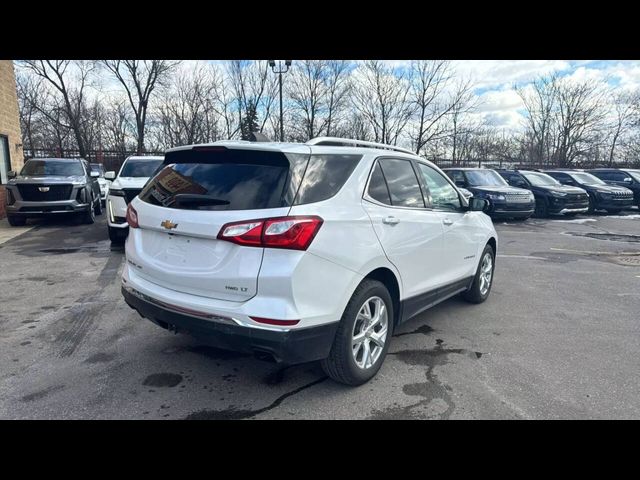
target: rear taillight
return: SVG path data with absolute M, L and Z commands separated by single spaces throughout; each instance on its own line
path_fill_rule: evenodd
M 221 229 L 217 237 L 218 239 L 232 242 L 241 245 L 268 248 L 278 248 L 300 250 L 306 250 L 312 242 L 323 222 L 322 218 L 315 216 L 288 216 L 244 221 L 225 224 Z
M 133 228 L 139 228 L 138 217 L 137 211 L 133 207 L 130 203 L 127 208 L 126 215 L 126 220 L 130 227 Z

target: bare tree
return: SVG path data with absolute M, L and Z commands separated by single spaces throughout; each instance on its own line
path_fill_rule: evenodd
M 413 113 L 413 105 L 408 100 L 410 89 L 410 84 L 402 74 L 396 74 L 392 68 L 377 60 L 369 60 L 358 67 L 352 91 L 352 99 L 354 108 L 367 122 L 372 131 L 375 141 L 396 145 Z
M 236 97 L 236 108 L 238 119 L 238 125 L 254 123 L 260 132 L 264 129 L 271 116 L 271 109 L 276 98 L 277 85 L 275 81 L 275 76 L 271 75 L 267 61 L 238 61 L 230 61 L 227 65 L 227 76 Z M 279 129 L 278 120 L 275 121 L 274 129 Z M 242 119 L 249 114 L 252 119 Z M 242 134 L 247 137 L 247 131 Z
M 301 134 L 300 139 L 304 141 L 318 136 L 324 127 L 323 117 L 328 101 L 328 90 L 325 78 L 327 71 L 327 65 L 325 61 L 311 60 L 305 60 L 294 64 L 288 78 L 286 91 L 293 105 L 292 126 Z
M 464 159 L 470 147 L 470 141 L 471 137 L 480 126 L 478 122 L 468 121 L 468 114 L 474 111 L 478 105 L 478 99 L 474 96 L 471 80 L 459 80 L 449 102 L 451 106 L 449 111 L 450 125 L 450 132 L 448 136 L 451 144 L 451 158 L 454 165 L 458 163 L 460 159 Z
M 611 123 L 610 132 L 610 142 L 608 160 L 609 166 L 612 166 L 616 149 L 618 146 L 620 139 L 623 139 L 636 122 L 637 109 L 640 98 L 639 92 L 612 94 L 613 111 L 614 117 Z
M 145 151 L 145 129 L 150 99 L 156 87 L 163 85 L 169 75 L 179 62 L 163 60 L 104 60 L 103 64 L 120 83 L 125 91 L 135 117 L 137 148 L 139 154 Z
M 565 81 L 559 82 L 556 90 L 557 96 L 558 110 L 556 114 L 556 121 L 557 125 L 554 157 L 558 166 L 568 166 L 579 156 L 586 151 L 596 135 L 597 126 L 605 118 L 604 103 L 604 92 L 598 84 L 590 79 L 585 81 L 577 82 Z
M 428 142 L 444 134 L 446 130 L 443 120 L 456 106 L 452 101 L 448 101 L 443 98 L 443 91 L 451 83 L 453 76 L 451 69 L 450 62 L 439 60 L 424 60 L 411 62 L 411 75 L 412 101 L 415 105 L 416 117 L 415 127 L 409 135 L 417 155 Z M 457 101 L 457 97 L 454 97 L 449 100 Z
M 529 154 L 529 160 L 532 164 L 539 165 L 547 164 L 551 159 L 553 144 L 552 133 L 554 128 L 558 83 L 558 78 L 554 74 L 546 77 L 539 77 L 527 86 L 514 88 L 521 98 L 527 111 L 527 126 L 530 133 L 529 137 L 530 141 L 526 148 Z
M 348 103 L 348 98 L 351 91 L 351 83 L 349 80 L 349 72 L 352 66 L 352 62 L 344 60 L 327 61 L 328 72 L 325 80 L 328 92 L 327 106 L 326 135 L 329 136 L 335 135 L 335 131 L 339 130 L 342 119 L 342 115 Z
M 89 84 L 89 78 L 95 67 L 95 63 L 91 61 L 47 60 L 27 60 L 21 63 L 34 74 L 46 81 L 60 99 L 58 108 L 62 108 L 63 115 L 53 114 L 49 110 L 36 105 L 40 112 L 48 118 L 50 122 L 59 122 L 58 128 L 66 128 L 72 131 L 74 136 L 81 156 L 86 156 L 86 146 L 84 137 L 82 117 L 86 92 L 86 88 Z

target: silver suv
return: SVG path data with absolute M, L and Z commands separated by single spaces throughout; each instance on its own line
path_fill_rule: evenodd
M 25 224 L 27 218 L 61 214 L 76 214 L 83 223 L 92 224 L 95 220 L 95 215 L 102 214 L 102 205 L 100 199 L 100 189 L 98 181 L 99 173 L 92 170 L 85 159 L 48 158 L 31 159 L 26 162 L 19 174 L 13 171 L 9 172 L 9 181 L 6 187 L 6 209 L 8 222 L 13 226 L 21 226 Z

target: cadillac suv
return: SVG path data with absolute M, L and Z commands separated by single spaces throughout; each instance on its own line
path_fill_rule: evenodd
M 12 226 L 20 226 L 25 224 L 28 218 L 62 214 L 75 214 L 79 220 L 89 224 L 94 223 L 96 215 L 102 214 L 102 205 L 100 199 L 100 188 L 97 180 L 100 174 L 91 171 L 89 164 L 84 159 L 72 158 L 41 158 L 27 160 L 18 175 L 13 171 L 9 172 L 9 181 L 6 187 L 6 210 L 8 221 Z

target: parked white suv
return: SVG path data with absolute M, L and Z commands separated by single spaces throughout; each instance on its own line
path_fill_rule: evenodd
M 372 378 L 383 363 L 395 326 L 441 301 L 459 293 L 472 302 L 482 302 L 490 295 L 498 239 L 490 218 L 482 212 L 487 201 L 473 198 L 468 202 L 444 173 L 433 164 L 400 148 L 336 138 L 317 138 L 305 144 L 261 143 L 230 141 L 176 148 L 166 152 L 163 167 L 128 206 L 127 220 L 131 228 L 126 244 L 126 261 L 122 278 L 122 292 L 127 303 L 144 317 L 169 330 L 190 332 L 219 347 L 252 353 L 288 364 L 319 360 L 329 377 L 356 386 Z
M 105 179 L 112 180 L 107 193 L 106 205 L 109 237 L 112 242 L 119 243 L 124 241 L 128 233 L 129 227 L 126 221 L 126 214 L 127 206 L 139 193 L 152 175 L 161 164 L 164 157 L 160 156 L 129 156 L 122 165 L 117 176 L 113 170 L 105 173 Z

